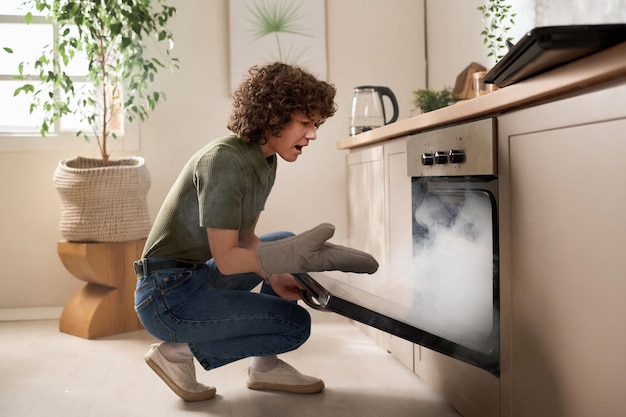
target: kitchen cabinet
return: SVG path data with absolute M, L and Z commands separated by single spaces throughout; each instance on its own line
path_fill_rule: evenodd
M 626 416 L 626 400 L 623 393 L 626 382 L 626 327 L 621 323 L 626 313 L 626 276 L 623 265 L 626 230 L 626 144 L 626 42 L 612 48 L 478 98 L 391 124 L 338 141 L 338 149 L 348 149 L 349 236 L 353 246 L 372 249 L 382 265 L 375 279 L 384 284 L 399 283 L 411 263 L 411 231 L 410 179 L 404 175 L 406 156 L 402 148 L 407 136 L 415 133 L 489 117 L 498 118 L 498 203 L 499 207 L 501 367 L 499 378 L 477 368 L 420 346 L 408 346 L 378 332 L 374 338 L 420 376 L 465 417 L 541 417 Z M 413 351 L 413 361 L 406 357 Z
M 349 153 L 346 158 L 348 200 L 347 204 L 348 212 L 348 244 L 352 247 L 368 252 L 377 259 L 382 267 L 385 263 L 384 255 L 385 251 L 385 189 L 383 155 L 383 146 L 374 146 Z M 376 280 L 365 277 L 359 284 L 366 291 L 370 292 L 375 288 Z
M 410 179 L 406 174 L 406 139 L 402 138 L 387 143 L 351 151 L 346 157 L 348 193 L 348 245 L 369 252 L 380 262 L 380 269 L 373 277 L 357 277 L 360 281 L 354 284 L 367 291 L 375 293 L 382 288 L 390 289 L 400 285 L 398 277 L 406 277 L 411 254 L 411 201 L 410 196 L 411 188 Z M 356 324 L 381 346 L 396 356 L 404 365 L 413 371 L 413 344 L 405 340 L 361 324 Z
M 383 146 L 385 191 L 385 222 L 386 262 L 387 286 L 393 287 L 404 285 L 403 278 L 408 277 L 412 254 L 411 224 L 412 220 L 411 195 L 411 181 L 407 174 L 406 138 L 401 138 L 387 143 Z M 414 370 L 414 344 L 395 336 L 390 336 L 388 350 L 410 369 Z
M 411 179 L 407 174 L 406 137 L 401 137 L 381 144 L 352 150 L 347 157 L 348 211 L 348 241 L 351 246 L 371 252 L 380 262 L 379 270 L 372 279 L 363 279 L 355 284 L 373 293 L 404 285 L 409 287 L 411 278 L 410 269 L 412 258 L 412 220 Z M 414 371 L 467 417 L 496 417 L 499 412 L 499 379 L 483 370 L 367 326 L 357 323 L 359 327 L 381 346 L 390 352 L 408 368 Z
M 626 385 L 626 326 L 622 323 L 626 313 L 626 274 L 623 267 L 626 242 L 626 84 L 615 84 L 593 92 L 506 114 L 499 118 L 499 146 L 502 337 L 502 366 L 501 381 L 503 417 L 557 417 L 626 416 L 624 389 Z
M 383 145 L 364 148 L 349 153 L 346 157 L 346 164 L 347 192 L 348 196 L 347 207 L 348 211 L 347 226 L 348 246 L 368 252 L 378 260 L 380 266 L 378 272 L 372 276 L 357 277 L 360 281 L 350 283 L 369 292 L 375 291 L 376 280 L 380 279 L 382 269 L 385 264 L 384 254 L 385 250 L 385 188 L 383 154 Z M 384 348 L 389 350 L 389 344 L 390 336 L 376 329 L 355 322 L 355 325 Z
M 620 264 L 626 241 L 626 167 L 621 157 L 626 151 L 626 85 L 613 85 L 593 92 L 503 114 L 498 117 L 499 178 L 501 325 L 502 337 L 500 378 L 452 358 L 361 325 L 369 335 L 439 392 L 464 416 L 541 417 L 604 415 L 626 415 L 626 403 L 621 392 L 626 383 L 626 364 L 618 359 L 626 349 L 626 330 L 620 321 L 626 314 L 626 279 Z M 372 252 L 382 264 L 374 280 L 363 281 L 369 291 L 376 291 L 376 285 L 397 285 L 408 275 L 411 262 L 411 220 L 410 179 L 406 174 L 406 136 L 371 146 L 352 150 L 348 156 L 349 241 L 351 245 Z

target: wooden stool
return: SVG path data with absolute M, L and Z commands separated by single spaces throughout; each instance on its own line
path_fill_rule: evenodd
M 130 331 L 144 329 L 134 311 L 134 291 L 136 284 L 136 277 L 132 263 L 141 257 L 145 239 L 133 241 L 108 243 L 79 243 L 63 241 L 58 242 L 57 248 L 60 259 L 68 271 L 75 277 L 88 283 L 84 287 L 76 291 L 65 305 L 60 320 L 60 331 L 88 339 L 92 339 Z

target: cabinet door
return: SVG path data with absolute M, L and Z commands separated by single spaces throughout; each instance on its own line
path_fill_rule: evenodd
M 356 277 L 360 282 L 352 282 L 355 286 L 371 293 L 376 293 L 380 278 L 386 264 L 385 257 L 385 179 L 383 149 L 382 144 L 352 151 L 346 157 L 347 174 L 348 210 L 347 224 L 348 228 L 348 246 L 368 252 L 374 256 L 380 264 L 379 271 L 373 276 Z M 359 328 L 386 350 L 389 350 L 389 335 L 381 331 L 359 323 L 355 323 Z
M 412 251 L 412 243 L 411 180 L 407 173 L 407 161 L 406 138 L 401 138 L 385 144 L 384 149 L 385 170 L 386 208 L 386 257 L 388 266 L 385 279 L 387 287 L 391 289 L 392 293 L 399 295 L 411 295 L 411 275 L 410 270 Z M 389 341 L 389 351 L 409 369 L 414 370 L 414 344 L 410 342 L 392 335 Z
M 500 169 L 502 328 L 502 392 L 503 416 L 528 417 L 626 416 L 624 392 L 626 385 L 626 362 L 623 358 L 626 347 L 626 274 L 624 270 L 624 251 L 626 247 L 626 153 L 626 86 L 619 86 L 504 116 L 500 120 Z
M 384 168 L 383 159 L 383 150 L 382 145 L 351 152 L 347 155 L 348 213 L 347 223 L 348 227 L 348 245 L 357 249 L 363 250 L 373 255 L 381 265 L 384 265 L 385 243 L 385 226 L 384 222 L 385 196 Z M 361 282 L 361 288 L 370 293 L 374 290 L 375 280 L 366 279 Z
M 358 282 L 358 287 L 369 292 L 393 294 L 393 298 L 402 303 L 397 297 L 412 293 L 406 290 L 411 285 L 409 268 L 411 255 L 411 181 L 407 174 L 406 147 L 406 137 L 385 144 L 351 152 L 347 157 L 348 199 L 348 232 L 350 245 L 371 252 L 380 262 L 380 269 L 373 279 L 366 277 Z M 413 371 L 413 343 L 365 326 L 359 326 L 380 345 L 396 356 L 404 365 Z

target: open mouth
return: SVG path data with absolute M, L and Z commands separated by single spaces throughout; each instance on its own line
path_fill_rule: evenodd
M 304 146 L 298 145 L 295 146 L 295 147 L 298 151 L 302 151 L 303 147 Z

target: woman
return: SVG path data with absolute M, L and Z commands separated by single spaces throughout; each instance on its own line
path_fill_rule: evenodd
M 193 361 L 194 356 L 205 370 L 210 370 L 245 357 L 252 357 L 247 384 L 250 389 L 310 393 L 320 392 L 325 387 L 322 379 L 304 375 L 278 358 L 277 354 L 296 349 L 309 338 L 311 324 L 308 312 L 293 301 L 300 298 L 300 285 L 291 273 L 336 269 L 372 273 L 379 266 L 369 254 L 325 242 L 332 236 L 333 226 L 325 224 L 299 235 L 283 232 L 257 237 L 254 228 L 275 180 L 278 156 L 289 162 L 295 161 L 315 137 L 317 128 L 335 113 L 335 88 L 297 67 L 277 63 L 261 67 L 253 67 L 234 94 L 233 108 L 227 127 L 235 134 L 211 142 L 195 154 L 185 166 L 166 198 L 148 238 L 141 260 L 135 262 L 138 280 L 135 296 L 135 308 L 142 323 L 149 332 L 165 342 L 152 345 L 145 358 L 147 363 L 176 394 L 188 401 L 206 400 L 214 396 L 217 389 L 197 383 Z M 262 282 L 260 293 L 249 292 Z

